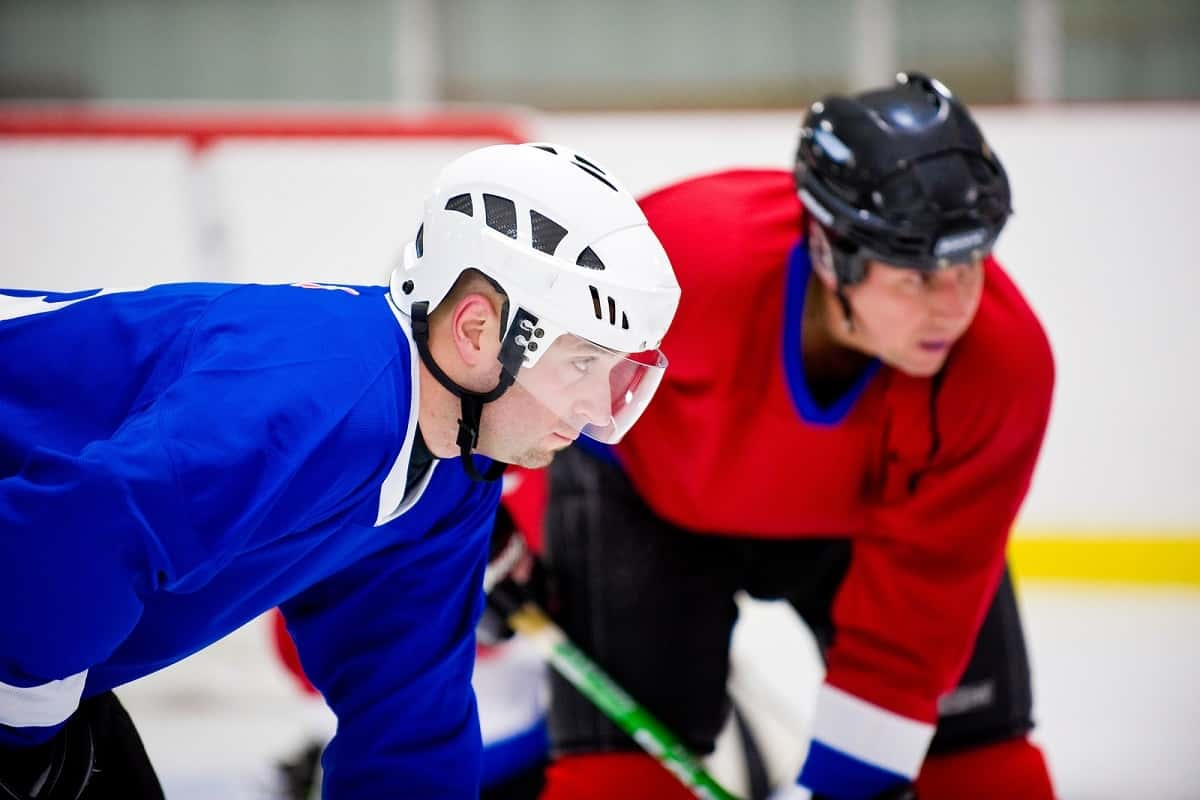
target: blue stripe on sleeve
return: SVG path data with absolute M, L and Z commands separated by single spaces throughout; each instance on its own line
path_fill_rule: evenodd
M 814 739 L 798 780 L 799 784 L 819 794 L 840 800 L 865 800 L 885 791 L 908 782 L 908 778 L 855 758 Z

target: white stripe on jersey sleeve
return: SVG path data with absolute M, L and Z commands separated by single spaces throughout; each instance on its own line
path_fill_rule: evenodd
M 918 773 L 934 733 L 934 725 L 920 722 L 891 712 L 828 684 L 823 684 L 818 693 L 812 738 L 853 757 L 894 773 L 912 778 Z
M 410 322 L 392 301 L 389 294 L 387 298 L 388 305 L 403 331 L 409 348 L 411 392 L 411 400 L 405 438 L 401 450 L 384 480 L 380 492 L 376 527 L 386 524 L 410 509 L 423 494 L 430 482 L 438 462 L 436 458 L 411 491 L 406 493 L 408 467 L 412 452 L 418 419 L 419 405 L 419 356 L 413 338 Z
M 84 297 L 49 300 L 47 295 L 20 296 L 0 294 L 0 321 L 41 314 L 63 309 L 77 303 L 112 294 L 140 291 L 140 289 L 115 288 L 98 290 Z M 50 294 L 72 294 L 75 292 L 52 292 Z
M 0 722 L 11 727 L 47 727 L 57 725 L 65 721 L 78 707 L 87 677 L 87 669 L 66 678 L 31 687 L 19 687 L 0 682 Z

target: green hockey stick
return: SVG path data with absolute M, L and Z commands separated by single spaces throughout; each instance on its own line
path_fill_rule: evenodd
M 527 600 L 505 616 L 509 626 L 535 643 L 549 664 L 688 788 L 696 797 L 705 800 L 738 800 L 707 773 L 699 761 L 689 753 L 681 741 L 622 689 L 593 661 L 566 637 L 564 632 L 533 601 Z

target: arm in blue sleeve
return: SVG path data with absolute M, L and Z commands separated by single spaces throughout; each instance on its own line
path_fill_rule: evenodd
M 374 414 L 358 415 L 355 408 L 371 380 L 320 357 L 247 360 L 232 348 L 185 372 L 150 404 L 132 414 L 108 439 L 92 442 L 75 454 L 33 447 L 16 474 L 0 479 L 0 608 L 20 610 L 0 615 L 0 744 L 45 741 L 76 707 L 89 668 L 106 659 L 136 626 L 148 595 L 161 588 L 186 591 L 200 586 L 245 548 L 292 532 L 351 505 L 356 497 L 370 496 L 399 446 L 373 424 Z
M 153 415 L 143 414 L 128 421 L 112 439 L 92 443 L 74 455 L 37 447 L 27 455 L 19 472 L 0 480 L 0 607 L 9 610 L 0 615 L 0 693 L 0 743 L 29 744 L 48 739 L 76 708 L 89 667 L 103 660 L 128 635 L 141 616 L 144 599 L 167 569 L 159 537 L 168 536 L 181 524 L 174 506 L 176 495 L 164 452 L 158 443 Z
M 494 485 L 474 485 L 456 519 L 423 536 L 370 555 L 282 606 L 307 674 L 324 695 L 338 718 L 337 733 L 324 755 L 325 781 L 323 796 L 332 800 L 365 797 L 476 798 L 479 790 L 481 748 L 476 705 L 471 683 L 475 645 L 474 628 L 482 607 L 482 578 L 499 487 Z

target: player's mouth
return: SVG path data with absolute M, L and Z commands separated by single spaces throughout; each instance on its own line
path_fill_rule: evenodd
M 919 341 L 919 346 L 922 351 L 930 353 L 943 353 L 949 350 L 953 340 L 949 339 L 924 339 Z

